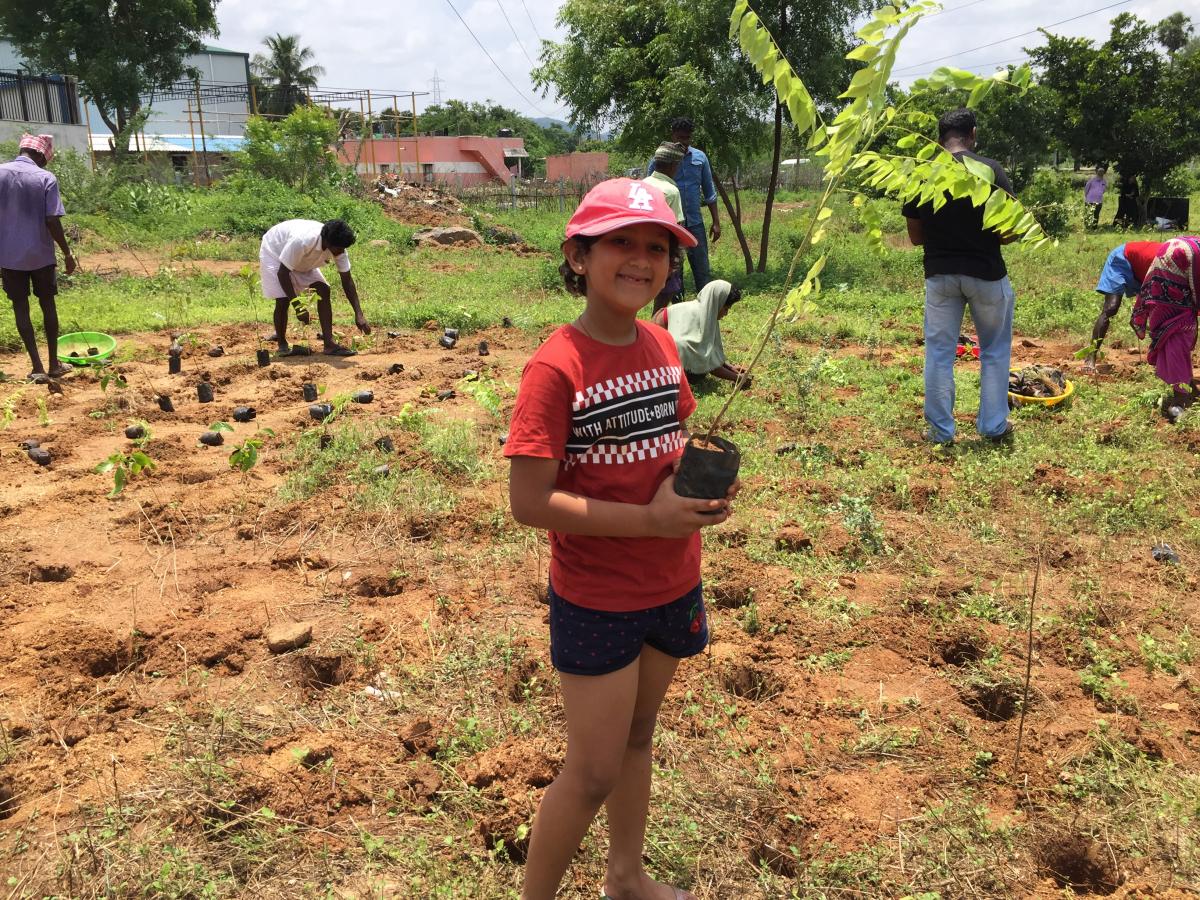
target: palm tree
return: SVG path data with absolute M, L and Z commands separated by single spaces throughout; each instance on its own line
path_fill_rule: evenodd
M 323 67 L 310 63 L 316 58 L 312 48 L 300 46 L 300 35 L 277 34 L 264 38 L 264 43 L 270 53 L 259 53 L 254 56 L 251 66 L 257 84 L 258 106 L 261 113 L 273 115 L 287 115 L 297 106 L 306 102 L 304 89 L 316 86 L 318 78 L 326 74 Z

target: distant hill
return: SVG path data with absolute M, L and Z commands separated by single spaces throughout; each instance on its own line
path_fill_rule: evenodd
M 572 129 L 569 123 L 565 121 L 550 117 L 542 117 L 532 117 L 531 120 L 542 128 L 549 128 L 555 125 L 560 126 L 570 132 Z

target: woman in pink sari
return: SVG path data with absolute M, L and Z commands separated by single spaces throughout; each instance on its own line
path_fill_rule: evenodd
M 1173 388 L 1173 395 L 1163 399 L 1162 414 L 1173 422 L 1195 401 L 1197 391 L 1191 357 L 1197 338 L 1197 317 L 1200 312 L 1200 237 L 1181 237 L 1167 241 L 1149 268 L 1132 312 L 1131 324 L 1139 339 L 1149 334 L 1150 340 L 1147 361 L 1155 367 L 1156 375 Z

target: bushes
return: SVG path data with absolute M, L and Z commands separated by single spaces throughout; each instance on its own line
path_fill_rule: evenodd
M 244 149 L 236 155 L 235 161 L 240 170 L 306 191 L 329 183 L 343 168 L 330 148 L 338 137 L 337 122 L 325 111 L 317 107 L 301 106 L 280 122 L 272 122 L 264 118 L 252 117 L 246 123 Z
M 1058 239 L 1081 227 L 1083 212 L 1081 196 L 1073 186 L 1069 176 L 1050 170 L 1039 170 L 1021 193 L 1020 200 L 1034 215 L 1048 236 Z

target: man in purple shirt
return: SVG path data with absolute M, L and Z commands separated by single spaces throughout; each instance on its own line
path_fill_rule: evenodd
M 1084 190 L 1084 198 L 1088 211 L 1088 220 L 1090 228 L 1096 228 L 1099 224 L 1099 218 L 1104 195 L 1107 187 L 1105 177 L 1107 169 L 1105 165 L 1098 165 L 1095 169 L 1095 175 L 1087 181 Z
M 57 347 L 59 328 L 55 299 L 57 290 L 55 244 L 62 249 L 66 274 L 74 273 L 77 264 L 68 246 L 61 222 L 65 213 L 55 176 L 44 169 L 53 154 L 53 136 L 25 134 L 21 139 L 18 158 L 0 166 L 0 278 L 4 292 L 12 302 L 17 329 L 33 365 L 29 380 L 39 383 L 66 373 L 71 368 L 57 361 Z M 43 366 L 30 313 L 29 299 L 31 288 L 41 307 L 48 352 L 49 371 Z

